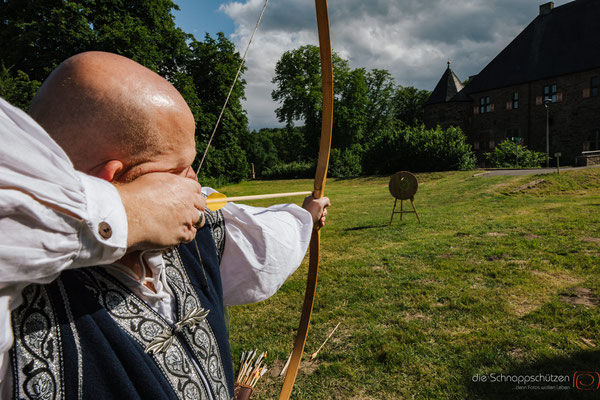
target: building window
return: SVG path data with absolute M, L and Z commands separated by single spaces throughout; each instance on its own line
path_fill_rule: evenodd
M 520 129 L 518 128 L 508 128 L 507 130 L 506 128 L 506 133 L 507 139 L 511 140 L 515 140 L 512 138 L 521 138 L 519 137 Z
M 591 78 L 590 87 L 590 95 L 593 97 L 597 97 L 599 93 L 600 79 L 600 77 L 596 76 L 595 76 Z
M 480 99 L 480 103 L 479 114 L 488 113 L 491 111 L 490 101 L 490 97 L 488 96 L 486 97 L 481 97 Z
M 518 92 L 514 92 L 513 94 L 512 103 L 512 109 L 518 109 L 519 105 L 519 96 Z
M 489 143 L 489 150 L 494 150 L 495 146 L 495 142 L 494 140 L 490 140 Z
M 587 141 L 584 141 L 583 146 L 583 151 L 591 151 L 600 150 L 600 129 L 599 129 L 592 131 L 588 136 Z
M 479 141 L 475 141 L 474 144 L 473 148 L 475 149 L 473 150 L 479 150 L 480 146 L 480 142 Z
M 543 93 L 543 99 L 545 103 L 548 100 L 552 100 L 550 101 L 554 103 L 557 102 L 557 88 L 556 84 L 551 84 L 553 85 L 544 86 Z

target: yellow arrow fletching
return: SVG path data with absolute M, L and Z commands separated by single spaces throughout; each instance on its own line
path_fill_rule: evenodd
M 213 193 L 207 197 L 207 206 L 210 210 L 215 211 L 216 211 L 224 207 L 227 203 L 227 197 L 224 193 L 215 192 Z

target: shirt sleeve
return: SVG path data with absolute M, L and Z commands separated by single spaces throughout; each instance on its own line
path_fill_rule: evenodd
M 22 289 L 30 283 L 48 283 L 55 279 L 63 269 L 112 262 L 122 257 L 125 252 L 127 243 L 127 221 L 125 211 L 118 192 L 112 184 L 75 171 L 67 155 L 47 134 L 43 129 L 26 114 L 0 98 L 0 204 L 0 396 L 5 395 L 10 388 L 8 352 L 13 343 L 10 312 L 20 305 Z
M 311 213 L 294 204 L 284 204 L 263 208 L 233 203 L 229 203 L 222 209 L 225 220 L 225 246 L 221 264 L 221 273 L 224 302 L 227 306 L 244 304 L 262 301 L 273 295 L 302 262 L 309 244 L 313 225 Z M 209 194 L 214 191 L 209 188 L 205 188 Z
M 118 191 L 109 183 L 75 171 L 67 155 L 47 134 L 42 128 L 23 112 L 0 99 L 0 164 L 0 397 L 10 391 L 8 352 L 13 343 L 10 312 L 20 305 L 22 289 L 30 283 L 48 283 L 55 279 L 63 269 L 112 262 L 122 257 L 125 252 L 127 243 L 127 219 Z
M 46 283 L 55 279 L 62 270 L 68 268 L 114 262 L 125 253 L 127 242 L 127 219 L 119 194 L 112 184 L 75 171 L 67 155 L 27 114 L 0 99 L 0 141 L 4 144 L 0 148 L 0 327 L 10 327 L 10 311 L 19 306 L 21 289 L 31 283 Z M 0 352 L 7 351 L 12 344 L 12 335 L 0 335 Z M 111 228 L 108 236 L 105 223 Z
M 108 182 L 75 171 L 67 155 L 47 134 L 39 125 L 23 112 L 0 99 L 0 140 L 5 144 L 0 151 L 0 231 L 2 235 L 0 241 L 0 288 L 14 282 L 37 282 L 45 277 L 54 276 L 64 268 L 113 262 L 125 253 L 127 242 L 127 223 L 125 211 L 117 190 Z

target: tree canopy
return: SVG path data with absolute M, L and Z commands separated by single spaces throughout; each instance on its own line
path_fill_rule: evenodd
M 172 0 L 3 0 L 0 5 L 0 95 L 25 110 L 43 81 L 62 61 L 77 53 L 93 50 L 113 52 L 130 58 L 165 77 L 180 91 L 190 107 L 196 122 L 197 152 L 201 157 L 221 111 L 241 59 L 234 46 L 222 33 L 199 40 L 176 26 L 172 12 L 179 8 Z M 333 53 L 335 105 L 330 173 L 336 176 L 353 176 L 368 173 L 387 173 L 403 164 L 425 169 L 427 163 L 407 163 L 406 156 L 420 157 L 424 154 L 413 149 L 411 142 L 430 149 L 450 158 L 439 165 L 463 167 L 471 162 L 470 151 L 460 131 L 446 133 L 422 128 L 424 105 L 430 92 L 396 84 L 386 69 L 351 68 L 348 61 Z M 319 143 L 322 109 L 320 54 L 317 46 L 306 45 L 284 53 L 276 64 L 272 97 L 279 105 L 275 111 L 276 118 L 287 127 L 248 132 L 246 113 L 242 106 L 246 81 L 240 79 L 234 89 L 199 176 L 205 185 L 249 178 L 251 162 L 260 177 L 309 177 L 313 174 Z M 402 153 L 392 164 L 386 158 Z
M 340 177 L 355 176 L 367 173 L 391 173 L 403 168 L 414 170 L 468 168 L 474 165 L 474 157 L 463 133 L 457 129 L 442 131 L 438 129 L 428 130 L 423 127 L 424 107 L 430 92 L 396 84 L 390 73 L 385 68 L 368 71 L 364 68 L 351 69 L 347 60 L 334 53 L 333 58 L 334 90 L 335 95 L 333 137 L 330 167 L 330 174 Z M 282 177 L 308 177 L 316 157 L 321 119 L 321 89 L 319 48 L 307 45 L 284 53 L 276 66 L 273 82 L 276 86 L 271 97 L 281 105 L 275 110 L 279 121 L 287 123 L 286 129 L 255 132 L 251 141 L 250 159 L 259 164 L 257 170 L 262 172 L 263 176 Z M 301 131 L 305 140 L 294 143 L 295 157 L 283 157 L 285 144 L 280 137 L 293 134 L 297 135 Z M 261 163 L 278 162 L 276 167 L 268 168 Z M 292 130 L 296 122 L 303 122 L 303 126 Z
M 165 77 L 180 91 L 188 103 L 197 123 L 196 133 L 199 152 L 203 152 L 241 59 L 231 42 L 222 33 L 213 38 L 208 35 L 200 41 L 176 27 L 172 11 L 179 8 L 170 0 L 6 0 L 0 3 L 0 89 L 0 95 L 23 109 L 27 109 L 35 93 L 43 81 L 62 61 L 75 54 L 85 51 L 106 51 L 122 55 L 134 60 Z M 247 129 L 247 118 L 241 105 L 245 83 L 242 79 L 236 86 L 229 101 L 229 105 L 200 175 L 223 180 L 237 180 L 247 177 L 249 169 L 245 152 L 238 143 Z

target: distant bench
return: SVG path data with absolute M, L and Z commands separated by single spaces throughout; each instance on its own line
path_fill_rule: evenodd
M 600 150 L 596 150 L 594 151 L 583 151 L 580 156 L 576 156 L 576 164 L 577 166 L 581 166 L 600 165 Z

